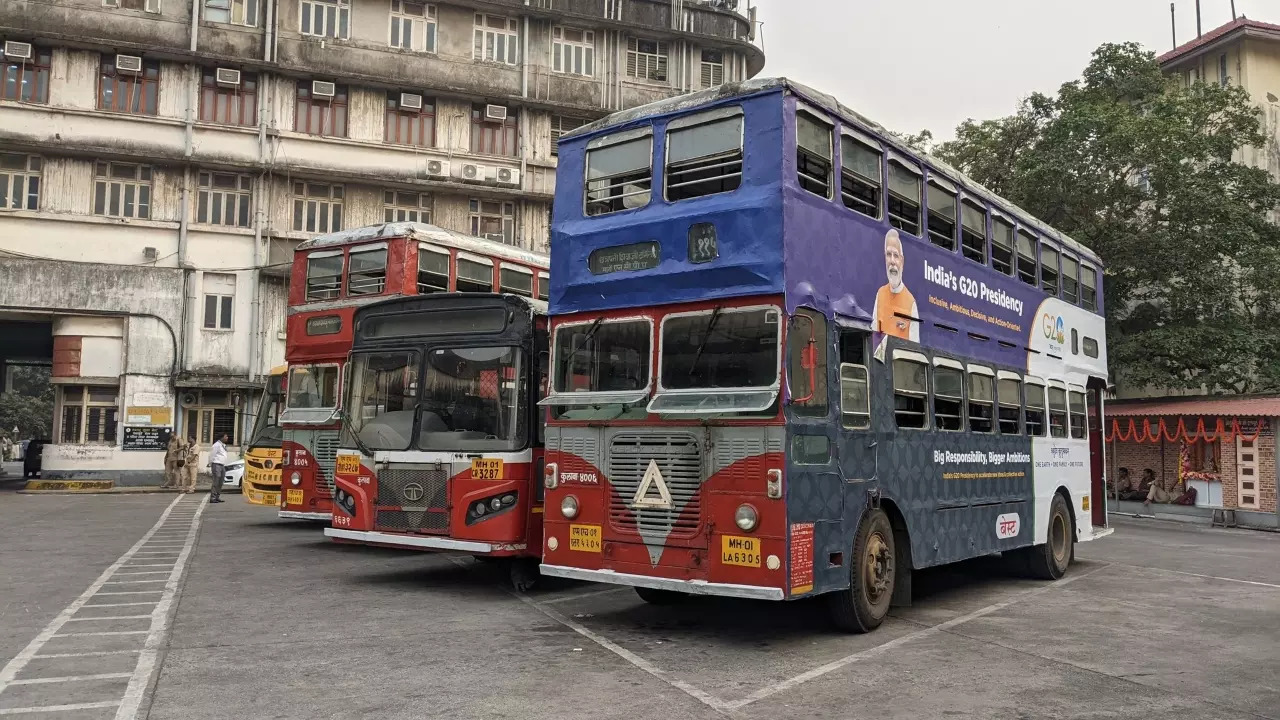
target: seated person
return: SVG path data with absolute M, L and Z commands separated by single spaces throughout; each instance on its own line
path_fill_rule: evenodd
M 1172 503 L 1182 495 L 1178 490 L 1178 480 L 1175 475 L 1171 483 L 1163 477 L 1158 481 L 1154 481 L 1154 472 L 1149 468 L 1144 471 L 1144 484 L 1147 479 L 1146 474 L 1150 472 L 1152 481 L 1143 505 L 1148 505 L 1153 502 L 1167 504 Z
M 1145 501 L 1154 480 L 1154 472 L 1149 469 L 1145 470 L 1141 482 L 1131 478 L 1126 468 L 1121 468 L 1121 477 L 1117 485 L 1118 499 L 1129 501 Z

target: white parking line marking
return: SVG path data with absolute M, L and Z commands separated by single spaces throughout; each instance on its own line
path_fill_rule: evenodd
M 174 564 L 170 563 L 152 563 L 150 564 L 128 564 L 123 566 L 123 568 L 157 567 L 161 567 L 172 568 Z
M 0 669 L 0 694 L 11 685 L 18 684 L 17 675 L 35 658 L 57 658 L 90 657 L 130 653 L 138 653 L 138 661 L 131 673 L 111 676 L 130 679 L 121 700 L 84 703 L 0 709 L 0 715 L 67 711 L 116 707 L 116 718 L 133 720 L 141 703 L 142 695 L 155 666 L 156 650 L 168 626 L 170 607 L 199 529 L 199 523 L 207 498 L 193 499 L 183 504 L 181 495 L 166 506 L 156 523 L 128 550 L 106 569 L 81 595 L 65 608 L 14 657 Z M 180 502 L 185 506 L 197 503 L 195 511 L 191 514 L 182 549 L 175 563 L 150 566 L 168 568 L 168 578 L 149 580 L 111 580 L 113 576 L 122 570 L 138 552 L 156 537 L 170 520 Z M 159 593 L 160 597 L 152 602 L 136 604 L 155 604 L 155 608 L 150 615 L 107 618 L 74 618 L 83 607 L 92 606 L 89 601 L 99 595 L 132 595 Z M 69 638 L 146 635 L 145 644 L 141 650 L 66 652 L 43 655 L 38 652 L 54 638 Z M 136 619 L 151 619 L 151 628 L 147 630 L 96 632 L 60 632 L 69 621 Z M 165 583 L 162 588 L 147 590 L 103 590 L 108 585 Z
M 596 590 L 558 597 L 542 601 L 537 604 L 541 605 L 546 605 L 567 602 L 608 594 L 633 590 L 628 586 L 622 587 L 613 587 L 601 590 Z
M 100 674 L 38 678 L 15 680 L 10 685 L 22 685 L 45 684 L 110 679 L 118 679 L 131 677 L 131 673 L 106 673 Z
M 141 619 L 148 619 L 152 616 L 148 614 L 146 615 L 118 616 L 84 617 L 82 618 L 72 618 L 68 619 L 68 622 L 76 622 L 101 621 L 118 620 Z
M 19 708 L 8 708 L 0 709 L 0 715 L 8 715 L 29 714 L 47 712 L 57 712 L 115 707 L 121 703 L 114 701 L 104 701 L 100 702 L 70 704 L 51 706 L 43 706 Z
M 1069 577 L 1037 588 L 1019 593 L 1004 601 L 992 604 L 975 611 L 894 639 L 880 645 L 848 655 L 777 683 L 762 688 L 742 699 L 726 703 L 724 707 L 730 710 L 736 710 L 776 694 L 790 689 L 859 661 L 874 657 L 907 643 L 944 632 L 951 628 L 991 614 L 1027 599 L 1059 588 L 1092 575 L 1111 566 L 1105 565 L 1086 572 L 1073 574 Z
M 149 575 L 153 575 L 158 574 L 162 575 L 168 573 L 168 571 L 160 570 L 162 571 L 150 571 L 128 572 L 120 572 L 116 575 L 126 576 Z
M 1270 583 L 1217 576 L 1173 570 L 1162 568 L 1121 563 L 1113 563 L 1124 567 L 1130 567 L 1177 574 L 1205 579 L 1210 579 L 1249 585 L 1280 589 L 1280 584 L 1276 584 Z
M 118 607 L 148 605 L 154 605 L 159 601 L 140 601 L 142 602 L 120 603 L 94 604 L 87 604 L 81 607 L 84 608 L 95 608 Z

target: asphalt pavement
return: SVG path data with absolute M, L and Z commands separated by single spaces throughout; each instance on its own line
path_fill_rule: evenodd
M 252 507 L 233 494 L 221 505 L 175 506 L 175 495 L 38 496 L 0 493 L 0 663 L 30 655 L 117 651 L 110 671 L 76 670 L 92 679 L 41 668 L 32 659 L 12 678 L 0 670 L 0 711 L 103 703 L 16 716 L 36 718 L 529 718 L 748 718 L 1280 718 L 1280 535 L 1119 518 L 1115 536 L 1080 546 L 1067 579 L 1049 584 L 1020 579 L 996 557 L 918 574 L 914 606 L 895 610 L 879 631 L 859 637 L 831 631 L 816 601 L 783 604 L 707 599 L 672 607 L 647 606 L 629 589 L 552 580 L 525 596 L 510 591 L 497 567 L 463 558 L 343 546 L 326 541 L 317 525 L 279 521 L 270 508 Z M 45 638 L 45 649 L 56 643 L 97 643 L 98 650 L 28 651 L 60 618 L 79 631 L 98 624 L 84 608 L 66 611 L 124 557 L 116 572 L 174 573 L 171 592 L 125 600 L 155 604 L 119 607 L 121 614 L 146 615 L 122 634 Z M 147 569 L 137 553 L 161 553 L 166 547 L 189 551 Z M 138 656 L 126 652 L 125 638 L 143 641 Z

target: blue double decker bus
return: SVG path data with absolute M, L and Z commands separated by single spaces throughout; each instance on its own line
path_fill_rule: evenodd
M 1102 441 L 1096 423 L 1107 378 L 1099 260 L 1093 253 L 935 159 L 911 150 L 882 128 L 826 95 L 782 78 L 730 85 L 616 114 L 561 139 L 552 233 L 552 366 L 544 480 L 547 489 L 542 572 L 546 575 L 632 585 L 646 602 L 669 602 L 689 593 L 782 600 L 826 594 L 835 624 L 852 632 L 877 628 L 893 604 L 909 602 L 912 571 L 996 552 L 1014 555 L 1033 576 L 1056 580 L 1068 571 L 1076 543 L 1105 534 Z

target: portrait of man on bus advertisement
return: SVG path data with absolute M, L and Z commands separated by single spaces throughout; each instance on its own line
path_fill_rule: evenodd
M 913 295 L 904 284 L 905 260 L 903 244 L 896 229 L 890 229 L 885 237 L 884 248 L 887 283 L 877 291 L 873 312 L 873 331 L 884 336 L 892 336 L 919 343 L 919 312 L 917 303 Z

